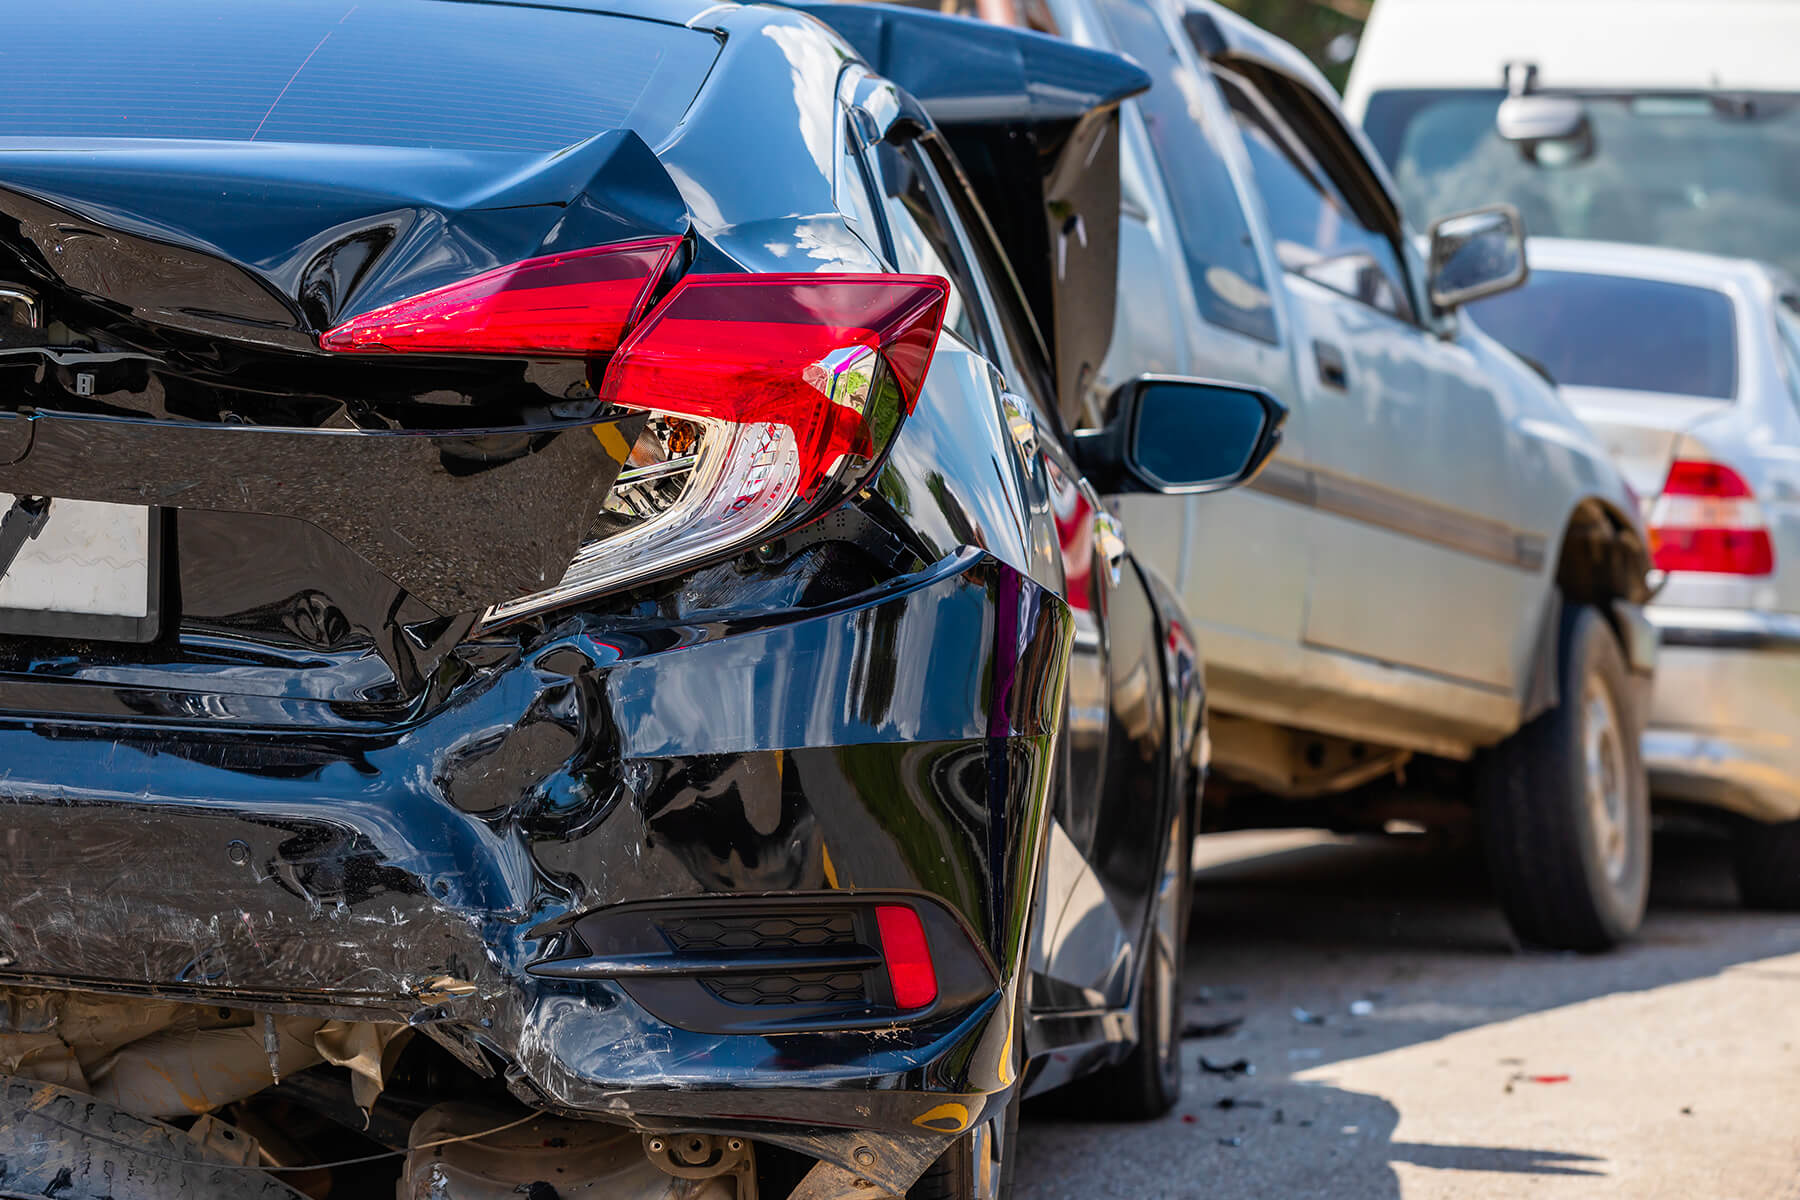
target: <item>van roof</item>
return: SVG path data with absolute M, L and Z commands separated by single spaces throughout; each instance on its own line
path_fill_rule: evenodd
M 1790 0 L 1377 0 L 1359 46 L 1346 93 L 1346 110 L 1359 122 L 1372 92 L 1397 88 L 1499 87 L 1507 62 L 1534 62 L 1539 68 L 1539 82 L 1546 87 L 1723 89 L 1800 92 L 1800 4 Z

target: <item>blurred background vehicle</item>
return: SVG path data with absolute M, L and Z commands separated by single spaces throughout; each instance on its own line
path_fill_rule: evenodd
M 1138 551 L 1174 579 L 1202 635 L 1216 750 L 1204 817 L 1206 828 L 1315 823 L 1345 830 L 1466 823 L 1472 793 L 1503 904 L 1521 937 L 1540 944 L 1600 948 L 1628 936 L 1641 916 L 1648 873 L 1648 793 L 1638 756 L 1639 692 L 1654 655 L 1654 636 L 1641 616 L 1649 554 L 1635 501 L 1603 450 L 1539 375 L 1456 315 L 1459 304 L 1512 287 L 1525 275 L 1524 251 L 1510 210 L 1472 212 L 1437 226 L 1428 259 L 1414 245 L 1389 179 L 1317 70 L 1290 46 L 1215 4 L 1130 0 L 1046 0 L 1030 18 L 1082 43 L 1127 53 L 1152 74 L 1151 91 L 1123 106 L 1119 309 L 1111 351 L 1088 391 L 1088 422 L 1105 421 L 1104 396 L 1138 370 L 1241 379 L 1269 388 L 1294 409 L 1272 466 L 1242 494 L 1185 501 L 1122 496 L 1117 502 Z
M 1661 632 L 1662 647 L 1643 752 L 1656 800 L 1689 802 L 1732 815 L 1738 885 L 1745 902 L 1762 907 L 1800 907 L 1800 564 L 1800 289 L 1786 272 L 1755 262 L 1632 245 L 1537 238 L 1528 243 L 1533 273 L 1523 288 L 1469 306 L 1482 328 L 1556 378 L 1563 395 L 1607 447 L 1644 503 L 1661 587 L 1646 614 Z
M 1800 266 L 1800 4 L 1758 0 L 1378 0 L 1355 55 L 1344 103 L 1386 160 L 1405 206 L 1425 219 L 1499 199 L 1519 207 L 1529 234 L 1654 244 L 1771 261 L 1792 272 Z

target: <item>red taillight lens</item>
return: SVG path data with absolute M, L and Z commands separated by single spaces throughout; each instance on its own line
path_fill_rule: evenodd
M 935 969 L 920 918 L 913 908 L 903 905 L 877 905 L 876 912 L 882 948 L 896 1007 L 903 1010 L 922 1009 L 936 1001 L 938 991 Z
M 321 338 L 322 347 L 333 351 L 591 357 L 610 355 L 640 316 L 654 286 L 680 243 L 680 238 L 663 238 L 571 251 L 514 264 L 362 314 L 329 330 Z
M 1742 476 L 1725 464 L 1711 461 L 1677 460 L 1672 465 L 1663 489 L 1662 495 L 1702 496 L 1723 499 L 1752 498 L 1753 493 Z
M 619 404 L 741 425 L 772 423 L 792 429 L 799 458 L 799 492 L 804 497 L 848 455 L 869 456 L 885 432 L 871 425 L 880 419 L 874 389 L 883 361 L 899 394 L 902 415 L 911 412 L 928 369 L 945 308 L 949 285 L 941 278 L 916 276 L 799 274 L 686 277 L 626 341 L 606 371 L 600 398 Z
M 580 547 L 559 585 L 491 608 L 483 619 L 490 625 L 621 587 L 674 567 L 724 557 L 797 522 L 860 483 L 885 451 L 920 394 L 944 316 L 949 284 L 940 277 L 860 274 L 692 275 L 682 278 L 646 317 L 645 308 L 681 241 L 664 238 L 566 252 L 523 262 L 357 316 L 322 335 L 321 346 L 334 351 L 606 359 L 597 400 L 652 413 L 616 479 L 592 539 Z
M 1651 507 L 1649 522 L 1654 564 L 1660 570 L 1767 576 L 1774 570 L 1773 549 L 1762 511 L 1748 483 L 1731 467 L 1714 461 L 1685 459 L 1673 462 L 1663 491 Z

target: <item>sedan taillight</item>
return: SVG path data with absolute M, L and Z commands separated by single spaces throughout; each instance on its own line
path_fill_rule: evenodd
M 602 404 L 645 410 L 651 415 L 592 530 L 558 586 L 494 606 L 483 619 L 489 626 L 739 550 L 852 491 L 882 457 L 920 393 L 944 315 L 949 284 L 938 277 L 877 274 L 690 275 L 682 278 L 646 316 L 644 308 L 680 242 L 658 239 L 569 252 L 516 264 L 357 316 L 322 335 L 323 348 L 343 352 L 586 358 L 605 363 L 596 385 Z
M 571 251 L 513 264 L 361 314 L 322 334 L 321 344 L 326 350 L 366 353 L 382 352 L 549 357 L 609 356 L 641 314 L 655 284 L 680 244 L 679 238 L 661 238 Z
M 1661 495 L 1651 504 L 1649 520 L 1654 566 L 1660 570 L 1733 574 L 1753 576 L 1770 574 L 1774 570 L 1773 548 L 1761 507 L 1743 476 L 1725 464 L 1707 460 L 1677 459 L 1672 465 Z

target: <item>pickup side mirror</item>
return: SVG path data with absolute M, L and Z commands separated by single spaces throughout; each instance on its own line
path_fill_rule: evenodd
M 1512 289 L 1523 283 L 1528 275 L 1522 218 L 1512 205 L 1499 204 L 1441 218 L 1431 225 L 1428 276 L 1430 300 L 1440 310 L 1447 311 L 1474 300 Z
M 1119 388 L 1107 405 L 1115 416 L 1105 428 L 1076 433 L 1074 454 L 1086 477 L 1102 493 L 1139 492 L 1182 494 L 1218 491 L 1248 481 L 1260 470 L 1279 443 L 1288 409 L 1265 390 L 1244 385 L 1148 375 L 1137 378 Z

